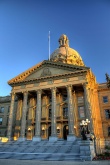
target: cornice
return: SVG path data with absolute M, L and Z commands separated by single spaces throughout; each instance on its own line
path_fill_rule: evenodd
M 103 90 L 107 91 L 110 91 L 110 88 L 108 88 L 106 83 L 100 83 L 102 84 L 98 84 L 98 91 L 105 91 Z
M 42 61 L 46 64 L 51 64 L 52 66 L 56 65 L 54 66 L 60 66 L 68 68 L 72 68 L 81 69 L 90 69 L 90 67 L 82 66 L 75 65 L 71 64 L 67 64 L 66 62 L 66 64 L 61 62 L 56 62 L 50 61 L 44 60 L 46 61 Z
M 98 89 L 98 91 L 110 91 L 110 89 L 106 88 L 102 88 Z
M 0 97 L 0 103 L 10 102 L 11 100 L 11 96 L 3 96 L 5 97 Z

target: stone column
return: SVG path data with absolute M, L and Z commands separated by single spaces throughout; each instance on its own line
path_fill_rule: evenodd
M 41 141 L 41 95 L 42 91 L 40 90 L 38 90 L 37 93 L 37 99 L 36 112 L 36 119 L 35 132 L 35 136 L 33 137 L 33 141 Z
M 26 126 L 26 122 L 27 108 L 28 108 L 27 105 L 28 93 L 26 90 L 23 95 L 24 95 L 23 102 L 22 116 L 21 123 L 20 136 L 18 140 L 19 141 L 25 141 L 26 140 L 25 136 Z
M 13 120 L 14 106 L 15 97 L 15 93 L 11 93 L 11 100 L 10 111 L 9 116 L 8 123 L 7 136 L 9 141 L 13 140 L 12 139 L 12 134 Z
M 88 126 L 90 130 L 91 133 L 95 132 L 93 130 L 92 114 L 91 109 L 90 99 L 89 94 L 89 89 L 86 82 L 85 84 L 84 82 L 83 86 L 84 90 L 84 95 L 85 99 L 84 97 L 85 103 L 85 107 L 86 117 L 90 122 L 90 124 Z
M 67 141 L 74 141 L 76 139 L 74 131 L 74 113 L 73 112 L 74 110 L 72 98 L 72 86 L 70 85 L 68 85 L 67 88 L 68 103 L 68 120 L 69 134 L 67 137 Z
M 73 94 L 73 109 L 74 123 L 74 127 L 75 135 L 79 136 L 80 132 L 79 131 L 78 116 L 78 112 L 77 107 L 78 109 L 77 101 L 75 100 L 77 100 L 75 91 L 71 94 Z
M 52 112 L 51 125 L 51 136 L 49 137 L 49 141 L 57 141 L 58 137 L 57 139 L 56 125 L 56 88 L 55 87 L 51 89 L 52 93 Z

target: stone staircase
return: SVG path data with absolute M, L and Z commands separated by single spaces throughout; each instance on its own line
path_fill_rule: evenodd
M 44 160 L 57 160 L 62 161 L 77 160 L 75 161 L 91 160 L 92 158 L 90 148 L 90 142 L 84 142 L 76 140 L 77 141 L 71 142 L 62 140 L 59 141 L 54 142 L 44 141 L 39 142 L 27 141 L 22 142 L 14 141 L 13 141 L 5 143 L 0 143 L 0 159 L 20 159 L 25 160 L 29 159 Z

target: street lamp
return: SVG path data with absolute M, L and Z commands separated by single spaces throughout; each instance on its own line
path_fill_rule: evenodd
M 80 124 L 81 128 L 81 133 L 83 140 L 87 140 L 86 134 L 89 134 L 90 132 L 88 128 L 88 124 L 91 122 L 87 119 L 86 120 L 82 120 Z

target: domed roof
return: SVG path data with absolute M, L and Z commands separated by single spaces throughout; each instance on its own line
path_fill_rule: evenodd
M 77 51 L 69 47 L 69 41 L 67 36 L 63 34 L 62 36 L 61 34 L 61 36 L 58 41 L 59 41 L 59 48 L 58 48 L 51 54 L 50 59 L 51 61 L 60 62 L 71 64 L 80 66 L 84 66 L 84 64 L 81 57 Z

